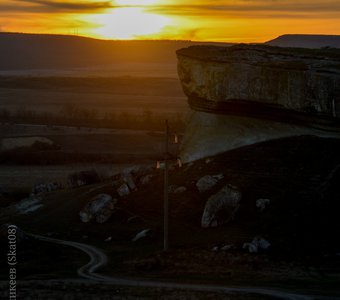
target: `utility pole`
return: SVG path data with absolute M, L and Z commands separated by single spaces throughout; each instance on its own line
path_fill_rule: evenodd
M 164 156 L 164 193 L 163 208 L 164 228 L 163 226 L 164 234 L 164 241 L 163 250 L 168 252 L 169 246 L 169 237 L 168 239 L 169 231 L 169 162 L 177 160 L 178 167 L 181 167 L 182 165 L 180 158 L 174 155 L 169 152 L 169 144 L 170 132 L 168 122 L 166 119 L 165 124 L 165 130 L 164 151 L 165 149 Z M 174 144 L 178 144 L 178 135 L 174 134 L 175 139 L 174 140 Z M 161 168 L 161 162 L 157 160 L 157 168 Z
M 168 223 L 169 217 L 169 203 L 168 194 L 169 186 L 168 188 L 169 182 L 168 178 L 169 160 L 169 143 L 168 145 L 169 139 L 169 131 L 168 120 L 166 120 L 165 123 L 165 157 L 164 165 L 165 163 L 164 172 L 164 245 L 163 250 L 166 251 L 168 250 L 168 229 L 169 221 Z

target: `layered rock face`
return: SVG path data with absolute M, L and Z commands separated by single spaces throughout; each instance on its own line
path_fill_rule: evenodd
M 308 134 L 331 137 L 339 137 L 340 113 L 340 50 L 336 49 L 317 50 L 282 48 L 259 45 L 238 45 L 231 47 L 195 46 L 183 49 L 177 51 L 178 63 L 178 72 L 181 83 L 193 111 L 183 143 L 182 152 L 182 161 L 190 161 L 245 145 L 276 138 Z

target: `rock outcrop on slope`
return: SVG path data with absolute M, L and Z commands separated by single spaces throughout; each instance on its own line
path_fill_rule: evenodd
M 295 34 L 285 34 L 265 43 L 270 46 L 289 47 L 315 48 L 329 47 L 327 48 L 340 48 L 340 35 L 317 35 Z
M 340 113 L 340 49 L 326 49 L 320 50 L 281 48 L 262 45 L 238 45 L 231 47 L 195 46 L 183 49 L 177 51 L 178 63 L 178 72 L 184 92 L 187 96 L 190 105 L 194 112 L 190 119 L 182 148 L 182 161 L 189 161 L 215 154 L 238 147 L 276 138 L 310 134 L 320 136 L 339 137 Z
M 219 225 L 227 222 L 234 219 L 234 217 L 240 206 L 242 194 L 236 187 L 230 185 L 226 185 L 217 193 L 213 195 L 207 200 L 202 217 L 201 222 L 201 226 L 204 228 L 211 227 L 215 227 Z
M 110 195 L 106 194 L 99 194 L 90 200 L 83 208 L 80 212 L 79 214 L 81 221 L 85 223 L 89 222 L 94 218 L 95 218 L 97 223 L 104 223 L 110 218 L 113 213 L 114 209 L 114 205 L 116 204 L 117 200 L 112 198 Z

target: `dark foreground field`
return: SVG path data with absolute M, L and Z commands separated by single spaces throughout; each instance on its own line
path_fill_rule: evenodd
M 339 157 L 340 145 L 338 140 L 309 137 L 298 137 L 262 143 L 242 148 L 172 170 L 170 176 L 170 185 L 187 187 L 182 194 L 170 194 L 170 251 L 162 252 L 162 197 L 163 179 L 162 172 L 155 170 L 151 182 L 130 195 L 120 199 L 113 215 L 106 224 L 82 223 L 79 219 L 79 211 L 90 198 L 101 192 L 115 195 L 111 180 L 100 184 L 43 194 L 43 206 L 30 214 L 19 215 L 10 207 L 2 211 L 1 221 L 14 223 L 27 232 L 93 245 L 105 251 L 109 258 L 109 264 L 97 271 L 107 276 L 139 278 L 175 282 L 245 286 L 261 286 L 307 294 L 329 296 L 331 300 L 340 296 L 338 283 L 340 277 L 339 208 Z M 30 238 L 17 246 L 19 250 L 18 279 L 23 280 L 36 279 L 43 280 L 34 283 L 31 290 L 22 285 L 23 295 L 36 295 L 40 292 L 50 296 L 60 284 L 45 281 L 54 278 L 78 278 L 75 274 L 76 265 L 81 266 L 86 259 L 82 254 L 75 256 L 74 249 L 56 246 Z M 201 229 L 200 222 L 206 200 L 227 183 L 237 186 L 243 193 L 241 205 L 234 221 L 216 228 Z M 271 246 L 267 252 L 252 254 L 242 249 L 242 244 L 250 241 L 256 236 L 262 236 L 270 242 Z M 224 178 L 212 189 L 203 193 L 198 193 L 195 182 L 206 174 L 223 174 Z M 120 299 L 134 295 L 141 295 L 145 298 L 157 298 L 163 291 L 116 287 L 120 294 L 113 294 Z M 70 282 L 62 285 L 62 290 L 75 299 L 80 291 L 79 284 Z M 195 299 L 196 293 L 179 293 L 172 291 L 167 299 Z M 259 212 L 254 202 L 260 198 L 268 198 L 272 202 L 265 211 Z M 152 234 L 146 238 L 134 243 L 130 240 L 143 229 L 151 229 Z M 229 299 L 221 295 L 198 293 L 196 298 Z M 232 245 L 236 248 L 228 251 L 220 250 L 222 245 Z M 99 290 L 105 294 L 114 287 L 101 286 Z M 93 284 L 84 288 L 93 294 Z M 8 275 L 4 271 L 1 276 L 4 281 Z M 6 270 L 4 259 L 1 270 Z
M 188 111 L 188 105 L 180 85 L 179 80 L 175 77 L 168 77 L 160 70 L 156 77 L 148 77 L 147 73 L 140 76 L 120 76 L 120 70 L 109 76 L 101 75 L 95 76 L 91 75 L 55 76 L 0 76 L 0 122 L 9 123 L 26 123 L 56 125 L 69 125 L 85 127 L 100 127 L 138 129 L 159 129 L 165 118 L 169 119 L 172 123 L 183 127 L 183 122 L 185 115 Z
M 137 164 L 151 164 L 155 165 L 157 160 L 161 158 L 163 153 L 164 133 L 158 131 L 113 129 L 80 127 L 16 124 L 1 124 L 0 129 L 0 186 L 3 192 L 10 191 L 24 192 L 29 193 L 35 185 L 56 182 L 67 184 L 68 176 L 75 172 L 94 169 L 101 177 L 108 178 L 130 166 Z M 26 138 L 31 139 L 44 138 L 52 142 L 53 146 L 39 145 L 25 145 Z

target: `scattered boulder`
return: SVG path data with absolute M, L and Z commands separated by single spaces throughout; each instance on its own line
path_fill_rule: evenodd
M 174 189 L 173 193 L 176 194 L 180 194 L 185 192 L 186 190 L 187 192 L 187 188 L 183 186 L 179 186 L 181 187 L 176 187 L 178 188 Z
M 139 181 L 140 185 L 144 185 L 148 184 L 153 176 L 150 174 L 149 175 L 145 175 L 141 177 Z
M 79 216 L 80 214 L 80 218 L 83 223 L 87 223 L 88 222 L 93 218 L 92 214 L 87 211 L 82 211 L 84 210 L 80 211 Z
M 268 241 L 260 237 L 256 237 L 249 243 L 244 243 L 242 248 L 248 250 L 249 253 L 258 253 L 258 252 L 267 250 L 271 245 Z
M 112 236 L 107 237 L 104 241 L 106 242 L 108 242 L 112 241 Z
M 129 177 L 133 180 L 135 185 L 137 184 L 135 183 L 140 183 L 140 179 L 145 176 L 147 176 L 152 172 L 153 168 L 152 166 L 136 165 L 135 166 L 127 168 L 122 171 L 121 176 L 123 179 L 126 178 L 128 179 Z M 134 190 L 134 188 L 130 188 L 133 190 Z
M 170 185 L 168 191 L 170 193 L 175 194 L 179 194 L 184 192 L 188 189 L 186 187 L 182 186 L 179 187 L 174 185 Z
M 139 165 L 135 165 L 135 166 L 127 168 L 122 171 L 122 174 L 131 174 L 134 178 L 139 177 L 150 174 L 152 171 L 153 167 L 151 166 Z
M 175 192 L 174 191 L 177 187 L 174 185 L 170 185 L 168 188 L 168 192 L 171 193 Z
M 19 214 L 25 214 L 33 212 L 41 208 L 43 205 L 41 202 L 42 199 L 39 197 L 31 196 L 22 200 L 14 206 Z
M 69 175 L 68 180 L 71 186 L 74 187 L 78 187 L 80 186 L 92 184 L 100 182 L 100 178 L 96 170 L 92 169 L 94 170 L 89 170 L 85 171 L 75 172 Z
M 210 189 L 215 186 L 218 182 L 219 181 L 224 178 L 223 174 L 218 174 L 220 175 L 207 175 L 203 177 L 197 181 L 196 185 L 199 191 L 200 192 L 204 192 Z
M 116 202 L 115 201 L 110 195 L 106 194 L 99 194 L 91 200 L 90 205 L 90 211 L 94 213 L 96 213 L 103 209 L 104 208 L 108 208 L 113 209 Z
M 107 221 L 111 216 L 114 210 L 114 205 L 116 204 L 117 200 L 112 198 L 110 195 L 106 194 L 99 194 L 90 200 L 85 206 L 79 213 L 81 221 L 86 223 L 95 218 L 98 223 L 103 223 Z
M 217 193 L 213 195 L 207 200 L 202 217 L 201 224 L 203 228 L 211 227 L 215 227 L 219 225 L 227 222 L 234 219 L 235 214 L 239 208 L 242 194 L 237 188 L 232 186 L 228 184 L 224 187 Z
M 132 192 L 136 191 L 140 185 L 144 185 L 148 183 L 152 177 L 152 174 L 148 174 L 152 171 L 152 167 L 148 166 L 134 166 L 129 168 L 124 169 L 121 173 L 116 175 L 113 179 L 113 186 L 117 191 L 120 197 L 123 197 L 128 195 Z
M 127 223 L 132 223 L 138 220 L 139 218 L 139 217 L 135 215 L 136 216 L 132 216 L 127 219 Z
M 263 198 L 256 200 L 256 207 L 257 207 L 260 212 L 261 210 L 261 212 L 265 210 L 265 209 L 270 203 L 271 202 L 270 199 L 261 199 Z
M 233 244 L 230 244 L 222 246 L 220 250 L 223 251 L 228 251 L 236 248 L 237 247 Z
M 229 245 L 219 246 L 221 245 L 215 246 L 211 249 L 211 250 L 215 252 L 221 251 L 225 251 L 224 252 L 232 250 L 238 248 L 233 244 L 227 244 Z
M 146 229 L 142 231 L 137 234 L 136 235 L 132 240 L 132 242 L 135 242 L 139 240 L 148 236 L 149 236 L 149 235 L 151 231 L 151 229 Z
M 123 180 L 128 186 L 131 191 L 133 191 L 137 190 L 137 187 L 131 174 L 123 174 L 123 177 L 122 175 Z
M 49 182 L 51 183 L 41 184 L 35 185 L 32 190 L 32 194 L 37 195 L 42 193 L 46 193 L 62 189 L 63 188 L 61 184 L 59 183 L 53 182 Z
M 126 196 L 130 194 L 130 190 L 127 184 L 125 183 L 121 185 L 117 190 L 118 195 L 121 197 L 122 197 Z

